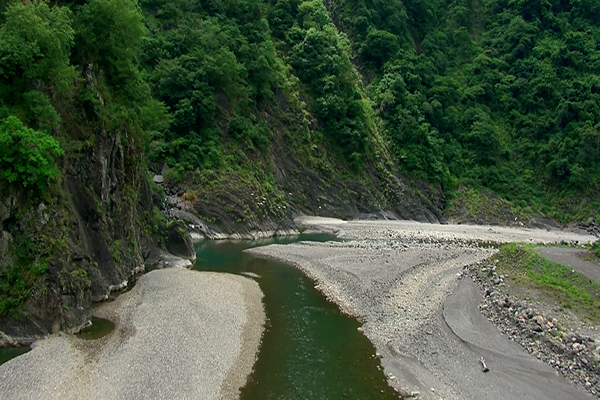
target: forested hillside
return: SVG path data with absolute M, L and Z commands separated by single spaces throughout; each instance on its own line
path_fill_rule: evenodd
M 151 173 L 164 174 L 165 186 L 185 198 L 188 206 L 209 228 L 227 233 L 278 230 L 300 213 L 350 218 L 390 211 L 397 217 L 437 223 L 460 209 L 472 214 L 499 212 L 498 222 L 507 222 L 507 214 L 528 218 L 547 214 L 566 223 L 600 215 L 600 3 L 594 0 L 311 0 L 62 0 L 1 1 L 0 6 L 0 235 L 0 317 L 21 309 L 35 315 L 35 304 L 51 304 L 40 315 L 53 314 L 44 324 L 74 327 L 85 318 L 73 312 L 109 291 L 142 264 L 145 251 L 156 241 L 163 218 L 158 211 L 164 192 L 150 193 Z M 45 294 L 32 300 L 32 292 Z
M 349 35 L 356 60 L 368 84 L 368 93 L 399 164 L 405 171 L 453 190 L 458 182 L 476 188 L 486 188 L 528 210 L 548 212 L 557 217 L 574 217 L 580 207 L 597 210 L 600 176 L 600 3 L 590 0 L 485 0 L 429 1 L 425 0 L 355 1 L 331 2 L 330 7 L 339 28 Z
M 140 56 L 155 97 L 165 103 L 171 120 L 153 137 L 149 155 L 156 162 L 175 166 L 172 177 L 189 181 L 190 172 L 234 170 L 263 186 L 270 174 L 255 176 L 266 164 L 254 157 L 269 159 L 273 144 L 283 135 L 289 152 L 298 152 L 298 161 L 305 164 L 316 161 L 340 166 L 356 177 L 364 165 L 376 165 L 391 151 L 391 161 L 410 177 L 437 185 L 452 199 L 460 185 L 476 190 L 462 190 L 458 199 L 488 189 L 526 215 L 545 213 L 564 221 L 587 217 L 597 212 L 600 171 L 600 78 L 597 74 L 600 64 L 600 6 L 594 1 L 411 0 L 373 1 L 236 1 L 210 2 L 145 0 L 141 3 L 149 33 Z
M 156 172 L 166 164 L 169 168 L 165 174 L 169 185 L 182 185 L 194 200 L 195 212 L 214 227 L 230 231 L 272 229 L 290 221 L 296 212 L 352 217 L 361 212 L 392 210 L 403 217 L 435 222 L 441 217 L 439 192 L 419 183 L 423 190 L 410 188 L 398 175 L 384 139 L 378 130 L 371 104 L 352 61 L 350 42 L 333 24 L 323 3 L 319 1 L 291 4 L 283 10 L 259 0 L 222 2 L 143 0 L 141 5 L 148 31 L 140 55 L 140 62 L 155 97 L 165 105 L 164 124 L 153 132 L 148 147 L 149 161 Z
M 138 62 L 139 50 L 146 33 L 137 2 L 125 0 L 52 3 L 35 0 L 31 1 L 0 1 L 0 343 L 4 333 L 17 336 L 63 330 L 77 330 L 90 321 L 91 302 L 102 299 L 143 267 L 144 256 L 155 244 L 160 223 L 146 177 L 147 171 L 143 155 L 148 135 L 161 120 L 160 113 L 165 107 L 153 97 Z

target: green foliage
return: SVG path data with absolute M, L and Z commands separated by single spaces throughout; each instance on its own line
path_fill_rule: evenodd
M 91 286 L 91 281 L 87 273 L 84 269 L 76 269 L 69 272 L 65 267 L 60 272 L 59 280 L 62 290 L 67 290 L 71 292 L 82 292 L 87 289 Z
M 12 316 L 17 317 L 22 311 L 22 306 L 29 296 L 38 279 L 47 273 L 51 256 L 62 244 L 59 238 L 47 236 L 48 232 L 56 233 L 56 221 L 51 221 L 45 228 L 50 228 L 44 232 L 44 227 L 36 226 L 31 229 L 35 233 L 31 236 L 19 231 L 14 232 L 11 255 L 13 261 L 12 265 L 0 271 L 0 317 Z M 28 223 L 34 222 L 28 219 Z
M 224 167 L 224 145 L 230 139 L 255 150 L 265 151 L 270 143 L 270 135 L 263 122 L 256 118 L 255 107 L 273 99 L 272 89 L 283 76 L 281 66 L 276 58 L 274 44 L 270 39 L 268 25 L 261 13 L 261 5 L 256 1 L 248 1 L 234 5 L 198 4 L 182 1 L 175 2 L 156 0 L 142 2 L 142 6 L 149 16 L 147 20 L 150 36 L 144 41 L 142 57 L 154 95 L 166 105 L 168 112 L 168 124 L 153 135 L 149 151 L 151 159 L 161 163 L 165 161 L 176 170 L 187 171 L 206 168 L 219 169 Z
M 591 250 L 596 258 L 600 259 L 600 240 L 599 240 L 593 243 Z
M 369 138 L 373 124 L 370 118 L 371 116 L 357 84 L 358 78 L 349 58 L 349 50 L 347 41 L 339 35 L 336 28 L 330 20 L 323 3 L 318 0 L 303 2 L 298 7 L 297 25 L 292 27 L 287 34 L 287 45 L 291 48 L 290 63 L 297 75 L 310 91 L 313 98 L 312 106 L 315 114 L 322 126 L 325 134 L 333 142 L 339 145 L 347 161 L 356 169 L 361 165 L 365 156 L 369 154 Z
M 165 107 L 162 103 L 152 98 L 150 87 L 140 68 L 139 57 L 146 34 L 142 12 L 136 0 L 90 0 L 81 6 L 75 7 L 75 48 L 73 54 L 73 62 L 83 66 L 85 78 L 94 82 L 90 92 L 80 100 L 94 111 L 95 115 L 109 131 L 127 131 L 141 148 L 146 143 L 152 134 L 164 130 L 165 122 L 168 118 Z
M 4 118 L 11 114 L 15 114 L 34 128 L 48 132 L 57 127 L 60 119 L 50 100 L 49 93 L 65 93 L 73 84 L 76 74 L 69 61 L 71 47 L 74 40 L 74 32 L 71 26 L 71 13 L 66 7 L 50 7 L 47 2 L 40 0 L 26 2 L 14 1 L 9 3 L 5 11 L 3 24 L 0 29 L 0 118 Z
M 600 177 L 600 68 L 598 3 L 590 0 L 533 2 L 494 0 L 412 0 L 324 2 L 320 0 L 197 2 L 189 0 L 96 0 L 53 3 L 37 0 L 4 2 L 0 22 L 0 119 L 14 115 L 30 128 L 57 136 L 75 136 L 80 128 L 72 115 L 84 115 L 80 119 L 93 121 L 93 131 L 120 132 L 124 142 L 133 137 L 137 152 L 145 149 L 155 165 L 169 164 L 171 180 L 181 181 L 211 170 L 252 176 L 264 183 L 261 171 L 273 156 L 272 141 L 284 137 L 307 164 L 326 166 L 324 149 L 358 172 L 365 163 L 378 163 L 389 152 L 404 174 L 440 185 L 451 198 L 460 184 L 482 191 L 491 191 L 527 213 L 543 212 L 562 219 L 579 218 L 599 205 Z M 93 143 L 93 133 L 89 141 L 68 147 L 81 149 Z M 62 119 L 67 115 L 72 124 L 65 128 Z
M 571 308 L 578 314 L 595 322 L 600 321 L 600 283 L 594 281 L 564 265 L 546 259 L 539 255 L 531 245 L 508 244 L 500 247 L 498 272 L 506 275 L 517 282 L 527 286 L 535 288 L 541 291 L 547 296 L 558 301 L 564 308 Z
M 393 59 L 399 50 L 399 39 L 393 34 L 383 30 L 372 29 L 368 33 L 365 42 L 361 45 L 360 50 L 361 58 L 371 63 L 377 68 L 381 68 L 384 62 Z
M 5 317 L 9 315 L 17 316 L 20 308 L 29 295 L 37 277 L 44 275 L 48 271 L 48 266 L 46 262 L 39 261 L 31 265 L 26 266 L 20 263 L 16 264 L 12 267 L 0 274 L 0 317 Z
M 56 7 L 50 8 L 46 1 L 34 0 L 29 2 L 23 2 L 15 1 L 10 3 L 5 12 L 5 21 L 0 30 L 0 73 L 4 79 L 22 79 L 26 80 L 39 79 L 48 84 L 52 82 L 58 90 L 69 86 L 68 79 L 70 75 L 69 61 L 70 49 L 73 43 L 74 32 L 70 25 L 70 14 L 68 9 L 63 7 Z
M 25 127 L 18 118 L 11 116 L 0 122 L 0 164 L 2 168 L 0 172 L 0 177 L 16 187 L 23 188 L 34 186 L 41 192 L 45 192 L 49 184 L 61 174 L 57 164 L 57 158 L 65 154 L 58 142 L 50 135 Z
M 422 179 L 441 183 L 446 190 L 457 179 L 474 187 L 491 190 L 510 201 L 522 201 L 529 205 L 542 202 L 540 209 L 557 217 L 577 214 L 564 200 L 583 195 L 595 202 L 600 188 L 600 82 L 598 78 L 600 33 L 596 3 L 587 1 L 565 2 L 550 0 L 543 7 L 534 2 L 509 2 L 501 0 L 485 0 L 481 2 L 457 1 L 397 0 L 383 3 L 351 0 L 333 7 L 342 26 L 346 27 L 364 74 L 370 77 L 368 90 L 382 124 L 383 133 L 391 142 L 395 158 L 404 171 Z

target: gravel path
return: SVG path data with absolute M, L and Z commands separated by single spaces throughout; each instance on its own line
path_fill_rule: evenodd
M 435 225 L 393 221 L 346 222 L 327 219 L 303 218 L 300 222 L 309 229 L 340 230 L 340 236 L 350 240 L 343 243 L 275 245 L 249 250 L 254 254 L 281 260 L 295 265 L 316 281 L 318 288 L 344 311 L 361 319 L 365 335 L 373 342 L 382 357 L 382 363 L 392 385 L 405 394 L 419 392 L 422 399 L 463 399 L 546 399 L 565 400 L 590 398 L 563 378 L 556 375 L 553 369 L 530 356 L 525 350 L 502 335 L 498 329 L 481 315 L 477 308 L 480 299 L 477 287 L 463 277 L 463 267 L 483 261 L 497 250 L 483 247 L 473 241 L 552 243 L 563 240 L 584 243 L 595 238 L 566 232 L 455 225 Z M 490 373 L 483 373 L 478 362 L 481 355 L 487 360 Z
M 554 247 L 542 247 L 536 249 L 541 255 L 551 260 L 568 266 L 577 271 L 598 282 L 600 282 L 600 265 L 590 261 L 583 260 L 581 256 L 587 253 L 587 251 L 574 248 Z
M 117 328 L 104 338 L 94 341 L 84 341 L 73 337 L 59 336 L 38 342 L 34 350 L 0 366 L 0 399 L 233 399 L 251 371 L 259 345 L 265 318 L 262 303 L 262 294 L 256 282 L 246 278 L 232 275 L 191 271 L 179 267 L 153 271 L 141 277 L 133 289 L 96 310 L 98 316 L 114 320 Z

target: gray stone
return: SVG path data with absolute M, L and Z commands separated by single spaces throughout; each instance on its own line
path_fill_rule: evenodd
M 196 255 L 195 250 L 186 226 L 178 222 L 173 222 L 167 231 L 167 241 L 166 246 L 168 251 L 174 255 L 180 257 L 190 260 L 196 260 Z
M 173 209 L 171 213 L 172 217 L 179 219 L 187 223 L 190 229 L 201 234 L 206 237 L 210 237 L 210 232 L 209 228 L 205 225 L 203 221 L 199 219 L 196 215 L 186 211 L 177 209 Z

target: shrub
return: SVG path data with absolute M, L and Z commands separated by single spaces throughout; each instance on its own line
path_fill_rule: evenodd
M 0 123 L 0 163 L 1 167 L 0 178 L 5 179 L 10 184 L 17 185 L 22 187 L 35 186 L 42 191 L 46 189 L 51 181 L 61 175 L 55 159 L 64 155 L 64 151 L 52 136 L 26 127 L 19 119 L 13 116 L 9 116 Z

